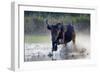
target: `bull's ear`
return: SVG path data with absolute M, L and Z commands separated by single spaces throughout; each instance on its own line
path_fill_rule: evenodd
M 53 25 L 47 25 L 47 29 L 51 30 L 52 26 Z

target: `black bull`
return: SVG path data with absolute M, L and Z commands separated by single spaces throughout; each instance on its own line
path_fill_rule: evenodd
M 55 25 L 47 25 L 47 30 L 48 28 L 51 32 L 52 42 L 52 51 L 57 51 L 57 45 L 61 44 L 65 44 L 65 45 L 72 40 L 75 45 L 75 33 L 74 28 L 71 24 L 67 25 L 63 25 L 62 23 L 58 23 Z M 65 29 L 65 27 L 66 27 L 66 28 Z

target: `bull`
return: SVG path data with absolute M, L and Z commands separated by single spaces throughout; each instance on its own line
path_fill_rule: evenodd
M 48 20 L 46 20 L 46 24 L 47 24 L 47 29 L 51 31 L 51 37 L 52 37 L 52 40 L 51 41 L 52 41 L 52 53 L 53 53 L 53 51 L 57 51 L 58 48 L 57 48 L 57 45 L 64 44 L 66 46 L 66 45 L 69 42 L 72 41 L 74 46 L 75 45 L 75 37 L 76 37 L 75 31 L 74 28 L 72 24 L 68 24 L 68 25 L 63 25 L 63 23 L 58 23 L 54 25 L 51 25 L 48 23 Z M 53 54 L 52 55 L 53 55 Z

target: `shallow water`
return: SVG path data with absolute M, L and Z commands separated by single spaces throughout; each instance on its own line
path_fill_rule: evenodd
M 77 50 L 73 48 L 72 42 L 69 42 L 67 45 L 67 47 L 62 46 L 64 45 L 59 45 L 58 48 L 57 52 L 55 52 L 54 51 L 53 56 L 49 56 L 51 55 L 51 50 L 52 46 L 51 43 L 34 43 L 28 44 L 30 43 L 25 43 L 25 46 L 24 59 L 25 62 L 32 61 L 40 61 L 55 60 L 61 60 L 76 59 L 83 59 L 91 57 L 90 56 L 90 39 L 89 35 L 86 35 L 77 33 L 76 40 L 76 46 Z

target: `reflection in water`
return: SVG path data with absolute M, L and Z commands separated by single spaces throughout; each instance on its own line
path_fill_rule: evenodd
M 64 60 L 75 59 L 90 58 L 90 53 L 89 55 L 90 51 L 90 36 L 88 35 L 77 34 L 76 41 L 76 45 L 77 49 L 73 48 L 72 42 L 69 42 L 65 48 L 63 45 L 59 45 L 58 48 L 57 52 L 55 52 L 53 57 L 57 60 Z M 45 61 L 52 60 L 51 47 L 52 47 L 51 43 L 34 43 L 28 44 L 30 43 L 25 43 L 25 46 L 24 59 L 25 62 L 32 61 Z

